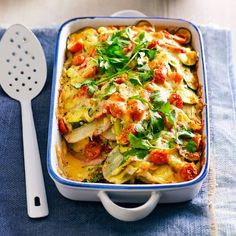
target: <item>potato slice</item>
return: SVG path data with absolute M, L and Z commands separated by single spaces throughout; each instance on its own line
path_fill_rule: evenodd
M 92 122 L 84 125 L 80 127 L 73 130 L 68 134 L 64 136 L 67 142 L 70 143 L 75 143 L 79 141 L 88 137 L 92 137 L 94 135 L 98 135 L 104 132 L 111 127 L 111 123 L 108 118 L 103 118 L 105 119 L 95 120 Z

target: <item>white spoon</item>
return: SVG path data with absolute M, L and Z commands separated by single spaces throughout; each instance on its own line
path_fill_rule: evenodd
M 28 215 L 33 218 L 43 217 L 49 214 L 48 208 L 40 158 L 31 104 L 31 99 L 38 95 L 44 85 L 46 80 L 47 70 L 45 56 L 41 46 L 34 34 L 22 25 L 17 24 L 12 26 L 6 31 L 1 40 L 0 45 L 0 83 L 5 92 L 11 97 L 19 101 L 21 105 L 24 155 L 27 207 Z

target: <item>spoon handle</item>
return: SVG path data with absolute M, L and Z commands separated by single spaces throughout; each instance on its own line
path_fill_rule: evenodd
M 29 217 L 33 218 L 37 218 L 47 216 L 49 212 L 48 207 L 45 188 L 42 170 L 40 157 L 35 128 L 31 104 L 31 101 L 21 101 L 22 122 L 23 142 L 24 151 L 24 155 L 25 175 L 26 189 L 27 209 Z

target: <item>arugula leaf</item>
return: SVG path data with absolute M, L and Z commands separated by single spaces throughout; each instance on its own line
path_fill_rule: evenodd
M 129 81 L 134 85 L 138 85 L 142 86 L 142 84 L 140 80 L 138 79 L 140 78 L 134 77 L 132 78 L 130 78 Z
M 158 50 L 152 49 L 151 50 L 147 50 L 146 53 L 147 57 L 151 60 L 153 60 L 155 58 L 157 51 Z
M 151 112 L 150 122 L 150 126 L 153 134 L 156 134 L 163 130 L 164 130 L 164 121 L 162 117 L 157 113 L 156 114 L 152 113 Z
M 187 151 L 192 153 L 196 152 L 196 143 L 195 142 L 191 140 L 191 141 L 188 142 L 186 146 Z
M 148 140 L 147 140 L 140 138 L 136 137 L 134 134 L 130 133 L 128 137 L 128 139 L 130 143 L 133 148 L 148 150 L 153 147 Z
M 114 91 L 115 93 L 117 89 L 115 84 L 112 82 L 110 83 L 109 83 L 107 87 L 105 89 L 103 94 L 101 94 L 101 98 L 103 98 L 114 93 Z
M 74 83 L 72 86 L 77 89 L 79 89 L 83 86 L 86 85 L 88 87 L 88 91 L 90 95 L 93 95 L 96 90 L 98 90 L 98 88 L 95 81 L 93 80 L 86 80 L 86 81 L 79 83 Z
M 137 72 L 137 74 L 142 81 L 145 82 L 149 81 L 152 77 L 153 79 L 154 73 L 154 72 L 150 70 L 147 70 L 143 72 Z
M 139 149 L 131 149 L 123 153 L 124 157 L 126 158 L 130 156 L 136 156 L 140 159 L 143 159 L 149 152 L 149 150 Z
M 160 93 L 159 91 L 155 91 L 151 94 L 150 98 L 152 102 L 153 110 L 157 110 L 161 109 L 162 105 L 165 103 L 163 100 L 162 101 L 160 97 Z
M 145 32 L 141 32 L 137 38 L 136 41 L 139 45 L 140 44 L 146 42 L 146 37 L 144 36 L 146 36 Z

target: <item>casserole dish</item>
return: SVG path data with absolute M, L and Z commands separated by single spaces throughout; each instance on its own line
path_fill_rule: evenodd
M 65 58 L 66 45 L 67 39 L 70 34 L 88 26 L 96 28 L 100 26 L 123 25 L 134 25 L 137 21 L 144 20 L 148 20 L 152 25 L 159 26 L 181 28 L 186 28 L 192 33 L 192 47 L 199 52 L 199 60 L 197 70 L 198 78 L 203 87 L 203 99 L 205 104 L 207 104 L 207 88 L 202 39 L 199 29 L 191 23 L 183 20 L 158 18 L 153 17 L 82 17 L 70 20 L 64 23 L 61 27 L 58 34 L 54 66 L 54 73 L 53 77 L 49 127 L 48 142 L 48 170 L 58 189 L 61 194 L 66 197 L 73 200 L 90 201 L 101 201 L 105 208 L 110 214 L 118 219 L 126 221 L 133 221 L 141 219 L 146 216 L 154 209 L 158 202 L 163 203 L 173 203 L 186 201 L 191 199 L 197 194 L 208 171 L 209 165 L 209 144 L 208 139 L 209 135 L 208 126 L 208 115 L 207 106 L 205 106 L 202 115 L 204 123 L 203 134 L 206 138 L 204 158 L 204 163 L 200 172 L 197 177 L 187 182 L 164 184 L 120 184 L 96 183 L 89 183 L 72 181 L 62 177 L 59 172 L 58 163 L 56 152 L 56 146 L 61 144 L 61 136 L 58 130 L 56 112 L 57 112 L 60 83 L 59 83 Z M 141 203 L 146 202 L 137 208 L 124 208 L 117 205 L 113 202 Z

